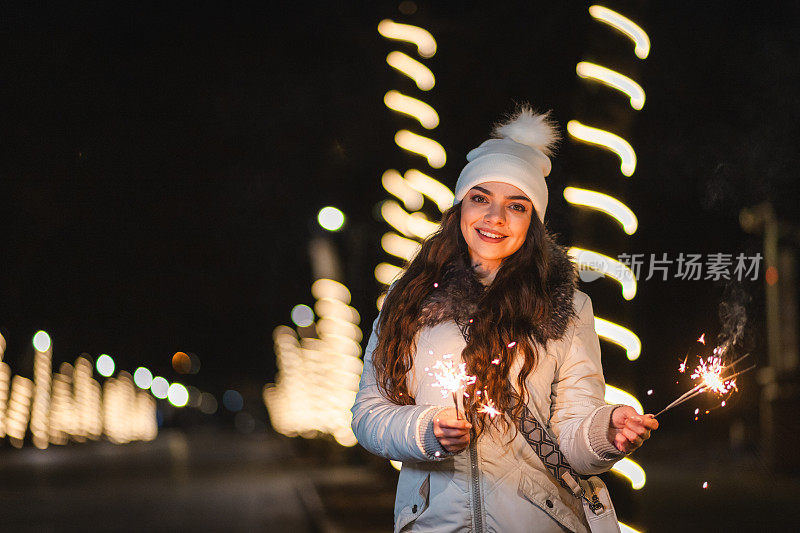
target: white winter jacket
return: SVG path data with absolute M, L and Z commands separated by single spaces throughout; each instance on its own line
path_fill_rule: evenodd
M 426 370 L 445 354 L 452 354 L 456 364 L 466 343 L 457 325 L 451 320 L 421 329 L 417 335 L 415 356 L 408 383 L 417 405 L 400 406 L 384 398 L 377 387 L 371 355 L 377 344 L 377 318 L 364 355 L 364 370 L 354 406 L 352 428 L 361 445 L 374 454 L 403 463 L 398 482 L 394 514 L 394 531 L 433 532 L 586 532 L 588 528 L 580 501 L 557 483 L 519 431 L 509 444 L 510 433 L 502 435 L 496 430 L 486 431 L 463 452 L 451 456 L 440 446 L 433 432 L 433 419 L 438 412 L 452 405 L 450 397 L 444 398 Z M 548 342 L 545 349 L 539 346 L 539 362 L 526 380 L 530 394 L 528 407 L 550 433 L 573 468 L 580 474 L 594 474 L 606 471 L 623 456 L 608 440 L 608 429 L 613 406 L 604 403 L 604 381 L 591 301 L 585 294 L 575 290 L 572 300 L 575 312 L 561 338 Z

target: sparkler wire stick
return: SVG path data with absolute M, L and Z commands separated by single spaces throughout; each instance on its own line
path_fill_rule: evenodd
M 457 394 L 454 390 L 454 392 L 452 392 L 452 396 L 456 411 L 456 419 L 459 420 L 461 419 L 459 412 L 459 410 L 457 398 Z

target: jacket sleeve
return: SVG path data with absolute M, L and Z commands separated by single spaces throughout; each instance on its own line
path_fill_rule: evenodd
M 591 300 L 581 292 L 575 301 L 577 314 L 572 331 L 571 338 L 567 341 L 563 357 L 557 368 L 551 390 L 551 401 L 550 426 L 556 437 L 559 447 L 575 471 L 584 475 L 601 473 L 609 469 L 626 454 L 617 449 L 608 439 L 608 430 L 612 412 L 618 406 L 605 404 L 605 385 L 601 363 L 599 339 L 595 331 L 593 310 Z
M 386 398 L 380 393 L 376 380 L 372 356 L 378 341 L 377 326 L 380 319 L 376 319 L 364 356 L 364 364 L 358 392 L 352 410 L 352 429 L 359 443 L 370 452 L 385 458 L 400 461 L 432 461 L 443 459 L 451 454 L 442 448 L 433 432 L 433 422 L 437 414 L 445 408 L 440 406 L 428 405 L 397 405 Z

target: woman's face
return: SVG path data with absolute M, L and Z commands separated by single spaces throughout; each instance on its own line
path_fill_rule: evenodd
M 500 182 L 486 182 L 469 189 L 461 204 L 461 232 L 468 246 L 473 265 L 480 265 L 482 271 L 495 272 L 503 260 L 516 252 L 522 245 L 525 240 L 533 212 L 532 202 L 521 190 L 512 185 Z

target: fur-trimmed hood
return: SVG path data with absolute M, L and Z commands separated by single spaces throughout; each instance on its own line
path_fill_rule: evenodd
M 421 327 L 430 327 L 445 321 L 452 320 L 458 325 L 466 337 L 469 327 L 469 320 L 475 313 L 481 296 L 486 289 L 478 280 L 471 266 L 463 261 L 458 261 L 447 269 L 438 287 L 431 293 L 422 306 L 419 319 Z M 547 296 L 550 300 L 550 315 L 534 326 L 533 337 L 540 345 L 559 338 L 565 334 L 571 318 L 575 316 L 573 298 L 576 288 L 576 270 L 564 247 L 557 245 L 549 234 L 546 240 L 549 252 Z

